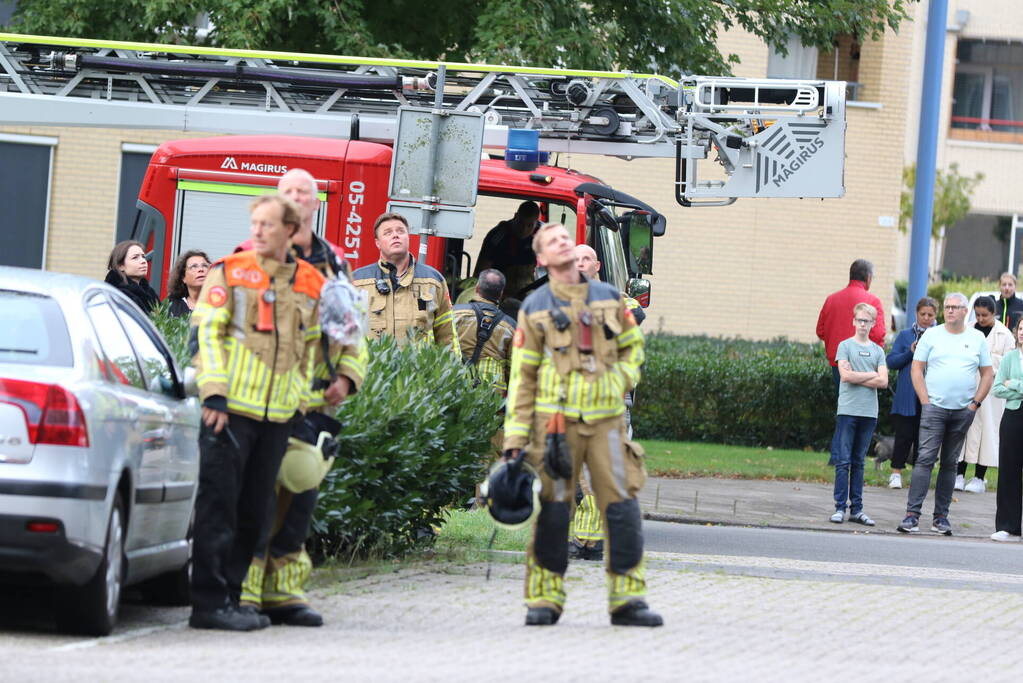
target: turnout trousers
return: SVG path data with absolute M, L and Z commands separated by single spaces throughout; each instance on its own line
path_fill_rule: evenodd
M 568 561 L 568 533 L 574 509 L 576 485 L 583 465 L 588 469 L 597 507 L 606 529 L 605 563 L 608 585 L 609 611 L 614 611 L 631 601 L 645 597 L 646 589 L 640 509 L 637 496 L 646 480 L 642 449 L 625 438 L 625 420 L 619 416 L 589 423 L 566 420 L 566 435 L 573 462 L 572 480 L 550 478 L 543 466 L 543 453 L 547 415 L 537 414 L 534 418 L 528 461 L 539 473 L 542 484 L 540 512 L 527 551 L 527 567 L 525 585 L 525 600 L 528 607 L 549 607 L 561 612 L 565 603 L 564 576 Z
M 585 469 L 577 476 L 579 488 L 582 494 L 582 498 L 578 503 L 573 517 L 571 535 L 574 541 L 580 546 L 593 547 L 598 542 L 604 540 L 604 526 L 592 487 L 589 482 L 589 473 Z
M 193 531 L 193 564 L 191 591 L 193 610 L 197 612 L 210 611 L 239 604 L 241 587 L 253 555 L 268 524 L 274 500 L 274 485 L 291 429 L 290 423 L 259 421 L 229 413 L 228 425 L 218 435 L 203 424 L 200 433 L 200 470 Z
M 312 572 L 312 562 L 304 547 L 314 513 L 319 491 L 315 488 L 296 494 L 278 486 L 276 511 L 271 525 L 265 527 L 242 588 L 241 604 L 259 609 L 270 610 L 309 604 L 304 588 Z

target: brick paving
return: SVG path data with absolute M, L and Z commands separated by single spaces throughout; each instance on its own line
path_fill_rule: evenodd
M 562 681 L 857 681 L 950 680 L 1017 681 L 1023 670 L 1023 594 L 1017 593 L 1019 578 L 974 571 L 942 570 L 941 577 L 954 579 L 961 589 L 885 584 L 883 579 L 921 570 L 879 565 L 855 565 L 759 558 L 650 553 L 651 604 L 665 615 L 665 628 L 629 629 L 608 626 L 603 569 L 588 563 L 571 565 L 567 582 L 570 600 L 561 622 L 553 628 L 524 628 L 521 600 L 522 564 L 495 563 L 489 582 L 483 566 L 431 565 L 339 584 L 314 592 L 328 624 L 321 629 L 273 628 L 252 635 L 193 631 L 183 625 L 186 609 L 158 610 L 158 618 L 126 625 L 108 641 L 89 641 L 53 635 L 0 633 L 0 673 L 5 681 L 179 680 L 214 681 L 252 680 L 453 681 L 517 681 L 543 679 Z M 791 572 L 792 579 L 730 573 L 726 568 L 742 565 Z M 970 590 L 971 582 L 988 582 L 989 590 Z

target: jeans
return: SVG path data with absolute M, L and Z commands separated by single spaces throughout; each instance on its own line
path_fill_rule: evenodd
M 929 487 L 932 470 L 940 455 L 940 466 L 935 491 L 934 517 L 947 517 L 955 483 L 957 463 L 968 430 L 976 414 L 967 408 L 957 409 L 945 409 L 932 404 L 921 405 L 921 414 L 917 461 L 912 474 L 908 497 L 907 512 L 919 516 Z
M 844 512 L 848 501 L 851 515 L 858 515 L 863 509 L 862 493 L 863 495 L 865 457 L 878 419 L 872 417 L 837 415 L 835 432 L 832 440 L 830 464 L 835 467 L 834 499 L 836 511 Z

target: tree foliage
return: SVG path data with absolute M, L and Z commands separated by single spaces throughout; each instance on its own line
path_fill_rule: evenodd
M 975 188 L 985 178 L 981 172 L 971 176 L 960 175 L 958 164 L 952 162 L 947 170 L 937 169 L 935 181 L 932 226 L 932 237 L 941 237 L 944 228 L 951 227 L 968 214 L 971 207 L 970 198 Z M 916 165 L 910 165 L 903 169 L 903 189 L 900 196 L 900 217 L 899 228 L 904 233 L 913 218 L 913 195 L 916 183 Z
M 655 71 L 669 76 L 684 73 L 727 74 L 740 57 L 721 53 L 716 45 L 721 33 L 733 27 L 743 28 L 782 50 L 789 36 L 796 35 L 806 44 L 830 51 L 835 35 L 852 34 L 863 40 L 878 37 L 887 29 L 895 30 L 906 17 L 910 0 L 636 0 L 624 3 L 616 0 L 440 0 L 426 3 L 419 0 L 308 0 L 301 4 L 288 0 L 20 0 L 10 30 L 26 33 L 123 40 L 212 45 L 234 48 L 505 63 L 571 68 Z M 194 28 L 206 16 L 213 28 L 208 33 Z

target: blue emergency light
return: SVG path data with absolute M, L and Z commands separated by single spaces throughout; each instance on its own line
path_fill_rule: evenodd
M 546 163 L 549 157 L 549 153 L 539 151 L 539 131 L 530 129 L 509 129 L 505 158 L 506 165 L 512 169 L 524 171 L 533 171 L 539 164 Z

